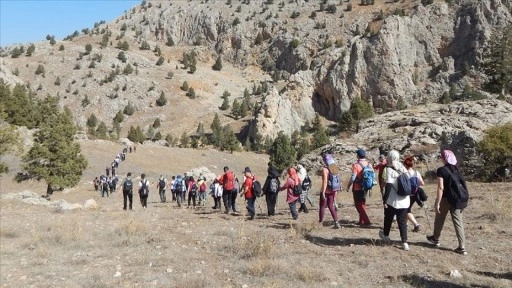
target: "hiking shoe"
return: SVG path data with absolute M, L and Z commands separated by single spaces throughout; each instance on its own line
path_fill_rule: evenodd
M 402 248 L 403 246 L 404 251 L 409 251 L 410 249 L 408 243 L 404 243 L 406 242 L 402 243 Z
M 436 246 L 440 246 L 440 243 L 438 239 L 435 239 L 433 235 L 432 236 L 428 236 L 426 237 L 429 242 Z
M 333 229 L 340 229 L 341 227 L 339 223 L 337 222 L 336 221 L 333 227 Z
M 454 249 L 454 252 L 458 254 L 465 255 L 467 255 L 467 252 L 465 248 L 457 247 L 458 248 Z
M 416 225 L 415 225 L 414 229 L 411 231 L 415 232 L 419 232 L 421 230 L 421 226 L 422 225 L 418 224 Z
M 390 236 L 385 236 L 383 230 L 379 230 L 379 237 L 386 243 L 387 243 L 391 241 L 389 237 Z

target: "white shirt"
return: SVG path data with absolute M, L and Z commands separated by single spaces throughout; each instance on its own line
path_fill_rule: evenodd
M 138 188 L 139 186 L 139 188 L 142 187 L 142 182 L 144 181 L 146 184 L 146 186 L 149 190 L 150 184 L 149 180 L 145 179 L 140 181 L 139 182 Z
M 217 197 L 222 197 L 223 192 L 223 188 L 219 183 L 215 183 L 217 184 L 214 184 L 214 196 Z
M 387 199 L 386 204 L 395 208 L 396 209 L 400 209 L 409 208 L 410 204 L 410 197 L 408 196 L 401 196 L 397 194 L 398 187 L 397 180 L 397 179 L 400 174 L 392 168 L 386 167 L 386 183 L 390 183 L 393 184 L 393 189 L 391 189 L 389 196 Z

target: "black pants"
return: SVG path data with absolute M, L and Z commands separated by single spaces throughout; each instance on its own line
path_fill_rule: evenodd
M 147 208 L 147 203 L 148 195 L 138 195 L 140 196 L 140 200 L 142 207 Z
M 132 210 L 133 195 L 132 191 L 123 191 L 124 204 L 123 209 L 126 210 L 127 208 L 127 203 L 129 200 L 129 209 Z
M 233 190 L 224 190 L 223 193 L 222 197 L 226 213 L 227 212 L 231 212 L 232 210 L 232 202 L 231 197 L 232 199 L 231 193 L 232 195 Z
M 165 189 L 160 189 L 162 190 L 159 190 L 160 199 L 162 203 L 166 202 L 166 198 Z
M 396 215 L 396 218 L 402 242 L 403 243 L 407 242 L 407 214 L 408 208 L 398 209 L 388 205 L 388 208 L 384 208 L 384 229 L 383 231 L 385 236 L 389 236 L 390 231 L 394 216 Z
M 238 194 L 238 190 L 233 190 L 231 193 L 231 209 L 233 212 L 237 212 L 236 206 L 236 202 Z
M 196 193 L 188 193 L 188 205 L 189 207 L 191 203 L 191 199 L 193 203 L 193 207 L 197 206 L 196 205 Z
M 222 207 L 222 197 L 213 197 L 214 201 L 214 208 L 212 209 L 221 209 Z
M 275 215 L 275 209 L 277 201 L 278 193 L 268 193 L 270 194 L 266 194 L 266 199 L 268 216 L 272 216 Z

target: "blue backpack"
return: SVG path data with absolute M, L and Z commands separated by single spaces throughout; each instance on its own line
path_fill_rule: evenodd
M 371 165 L 369 163 L 367 166 L 363 166 L 361 163 L 357 163 L 362 167 L 362 176 L 360 180 L 358 182 L 361 186 L 362 191 L 367 191 L 372 189 L 372 187 L 376 184 L 375 177 L 375 173 Z
M 415 171 L 415 174 L 409 178 L 409 179 L 411 183 L 411 195 L 415 195 L 418 191 L 420 185 L 417 171 Z
M 334 174 L 329 171 L 328 179 L 328 183 L 327 186 L 330 190 L 335 191 L 340 191 L 341 189 L 341 184 L 340 177 L 338 174 Z

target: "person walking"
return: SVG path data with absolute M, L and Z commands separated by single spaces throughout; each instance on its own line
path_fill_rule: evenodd
M 224 173 L 220 180 L 220 184 L 221 184 L 223 188 L 223 192 L 222 197 L 225 209 L 225 213 L 227 213 L 234 212 L 232 208 L 232 193 L 235 189 L 235 175 L 233 171 L 229 170 L 229 166 L 225 166 L 223 169 Z
M 299 199 L 300 206 L 299 211 L 300 212 L 309 213 L 308 209 L 306 205 L 306 198 L 308 197 L 308 193 L 311 183 L 310 179 L 307 173 L 307 170 L 300 164 L 299 163 L 296 167 L 297 174 L 299 178 L 302 187 L 301 188 L 301 193 Z
M 275 210 L 277 202 L 278 194 L 280 186 L 281 186 L 279 178 L 279 174 L 276 167 L 270 166 L 268 169 L 268 175 L 265 181 L 264 185 L 262 189 L 266 199 L 267 209 L 268 216 L 275 216 Z
M 407 170 L 410 179 L 412 191 L 411 195 L 409 196 L 410 200 L 410 204 L 407 213 L 407 218 L 414 226 L 413 232 L 420 232 L 421 226 L 417 221 L 412 212 L 412 207 L 414 203 L 418 202 L 418 197 L 419 197 L 418 193 L 420 186 L 425 185 L 424 181 L 420 172 L 414 169 L 415 161 L 413 156 L 409 156 L 405 158 L 403 163 Z
M 379 154 L 379 162 L 374 168 L 376 172 L 377 170 L 377 179 L 381 196 L 385 195 L 384 194 L 385 180 L 383 177 L 383 173 L 385 168 L 387 164 L 387 161 L 385 155 L 381 154 L 380 156 Z
M 384 229 L 379 231 L 379 237 L 386 242 L 390 241 L 389 235 L 393 220 L 396 215 L 397 222 L 402 243 L 402 247 L 405 251 L 409 251 L 409 248 L 407 234 L 407 214 L 410 204 L 410 197 L 398 195 L 398 177 L 403 173 L 407 173 L 407 169 L 400 161 L 399 157 L 399 152 L 395 150 L 391 150 L 388 155 L 387 162 L 387 166 L 385 170 L 385 174 L 386 184 L 383 198 L 384 214 Z
M 176 201 L 176 193 L 174 187 L 175 182 L 176 178 L 177 177 L 173 176 L 172 175 L 171 180 L 169 184 L 169 188 L 171 192 L 172 196 L 172 202 Z
M 213 205 L 212 209 L 221 209 L 222 207 L 222 203 L 221 205 L 223 191 L 218 179 L 215 179 L 212 185 L 212 196 L 214 200 L 214 207 Z
M 157 184 L 157 189 L 159 190 L 159 194 L 161 203 L 165 203 L 166 201 L 166 194 L 167 179 L 162 175 L 161 174 Z
M 129 202 L 129 210 L 132 210 L 133 196 L 133 183 L 131 177 L 131 172 L 128 172 L 126 177 L 123 182 L 121 186 L 122 188 L 124 204 L 123 205 L 123 210 L 127 210 L 127 202 Z
M 246 201 L 247 205 L 246 207 L 249 215 L 249 220 L 253 220 L 256 214 L 255 207 L 256 196 L 252 191 L 252 185 L 254 180 L 255 182 L 255 177 L 252 173 L 249 167 L 245 167 L 244 171 L 243 171 L 245 178 L 244 184 L 240 191 L 241 196 L 244 196 Z
M 185 182 L 182 176 L 178 174 L 174 183 L 174 189 L 176 196 L 176 200 L 178 207 L 181 207 L 185 199 L 184 196 L 186 189 Z
M 143 172 L 141 175 L 141 180 L 139 183 L 139 195 L 141 204 L 145 211 L 146 209 L 147 211 L 147 201 L 149 194 L 149 189 L 150 185 L 149 181 L 145 178 L 145 174 Z
M 205 206 L 207 201 L 206 196 L 207 186 L 206 181 L 206 177 L 201 173 L 197 181 L 197 185 L 199 188 L 199 193 L 198 195 L 199 201 L 198 201 L 200 206 Z
M 467 187 L 464 181 L 461 181 L 462 177 L 456 165 L 457 161 L 456 157 L 451 150 L 443 150 L 441 153 L 441 159 L 443 166 L 437 169 L 437 194 L 434 207 L 436 214 L 434 222 L 434 228 L 433 235 L 427 236 L 427 240 L 436 246 L 440 246 L 440 242 L 439 240 L 447 214 L 450 212 L 456 235 L 458 242 L 458 247 L 453 251 L 459 254 L 468 255 L 465 246 L 465 237 L 463 217 L 463 211 L 468 205 L 467 199 L 465 199 L 456 203 L 451 203 L 449 199 L 450 188 L 450 182 L 458 180 L 459 184 L 467 191 Z
M 361 184 L 363 177 L 363 168 L 371 164 L 366 160 L 366 151 L 362 149 L 357 149 L 356 154 L 358 159 L 352 166 L 352 173 L 349 182 L 347 186 L 347 191 L 350 191 L 350 187 L 352 186 L 352 189 L 354 204 L 359 215 L 359 220 L 358 225 L 365 226 L 370 226 L 371 224 L 370 220 L 367 214 L 366 205 L 366 199 L 368 191 L 364 191 Z
M 188 204 L 187 208 L 190 208 L 191 202 L 192 199 L 193 207 L 194 208 L 196 208 L 196 203 L 198 188 L 197 184 L 193 176 L 189 176 L 188 187 L 187 185 L 188 199 Z
M 286 200 L 289 206 L 291 215 L 294 220 L 298 220 L 298 213 L 296 207 L 297 202 L 299 201 L 300 195 L 295 195 L 294 192 L 294 188 L 299 185 L 300 187 L 301 183 L 299 177 L 297 174 L 296 169 L 292 167 L 290 167 L 287 171 L 288 175 L 288 179 L 287 180 L 280 189 L 280 191 L 286 190 L 287 192 L 287 200 Z
M 323 158 L 325 166 L 321 168 L 320 174 L 322 178 L 322 184 L 320 193 L 319 210 L 319 223 L 323 223 L 325 215 L 325 209 L 327 206 L 329 210 L 334 221 L 333 229 L 339 229 L 340 227 L 338 220 L 337 212 L 334 206 L 334 204 L 337 192 L 341 190 L 341 178 L 339 174 L 339 169 L 334 160 L 331 154 L 324 154 L 322 158 Z

